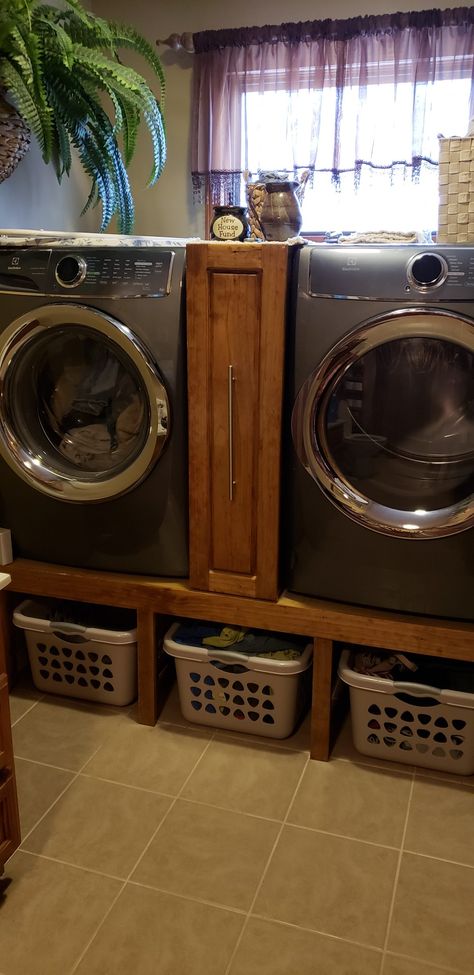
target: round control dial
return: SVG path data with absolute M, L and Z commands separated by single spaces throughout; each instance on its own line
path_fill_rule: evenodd
M 57 282 L 64 287 L 69 288 L 75 287 L 83 281 L 86 275 L 87 266 L 85 261 L 82 257 L 78 257 L 73 255 L 68 255 L 63 257 L 58 261 L 55 272 Z
M 448 271 L 448 267 L 445 258 L 437 254 L 431 253 L 424 253 L 413 258 L 408 267 L 407 277 L 410 284 L 419 290 L 425 291 L 443 284 L 446 279 Z

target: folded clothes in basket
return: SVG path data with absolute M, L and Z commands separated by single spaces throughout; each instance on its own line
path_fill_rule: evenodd
M 363 648 L 353 653 L 352 666 L 354 671 L 359 673 L 388 679 L 425 685 L 439 689 L 448 689 L 468 693 L 474 693 L 474 665 L 470 662 L 466 662 L 414 654 L 408 656 L 398 653 L 389 653 L 382 651 Z
M 218 649 L 220 651 L 237 651 L 248 656 L 256 656 L 284 660 L 295 660 L 301 657 L 307 645 L 307 638 L 281 633 L 271 633 L 227 626 L 210 621 L 201 621 L 194 623 L 184 623 L 180 625 L 174 636 L 174 640 L 179 643 L 195 645 Z
M 353 665 L 353 670 L 358 673 L 390 679 L 405 678 L 406 672 L 411 671 L 415 672 L 419 669 L 415 663 L 404 655 L 398 653 L 390 654 L 364 649 L 354 654 Z

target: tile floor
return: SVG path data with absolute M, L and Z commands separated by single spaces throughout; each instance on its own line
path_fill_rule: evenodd
M 280 743 L 194 727 L 182 719 L 174 687 L 158 725 L 152 729 L 136 725 L 133 713 L 42 697 L 25 681 L 12 690 L 11 703 L 23 842 L 5 869 L 10 882 L 0 903 L 0 975 L 297 975 L 471 975 L 474 970 L 474 781 L 365 759 L 353 750 L 349 725 L 342 730 L 329 764 L 308 761 L 308 719 L 292 738 Z

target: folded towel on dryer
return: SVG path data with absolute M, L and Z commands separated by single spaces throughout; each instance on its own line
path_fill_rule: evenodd
M 341 235 L 338 239 L 338 243 L 346 244 L 367 243 L 412 243 L 423 242 L 423 235 L 415 231 L 402 232 L 392 231 L 375 231 L 371 232 L 357 232 L 347 235 Z

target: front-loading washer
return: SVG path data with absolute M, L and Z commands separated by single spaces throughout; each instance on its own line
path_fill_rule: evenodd
M 473 620 L 474 605 L 474 247 L 466 245 L 368 245 L 318 244 L 304 247 L 297 256 L 293 289 L 288 410 L 291 416 L 285 473 L 284 533 L 287 587 L 295 592 L 372 607 Z
M 12 531 L 14 555 L 80 567 L 164 576 L 188 575 L 185 335 L 185 247 L 87 246 L 39 246 L 0 246 L 0 524 Z

